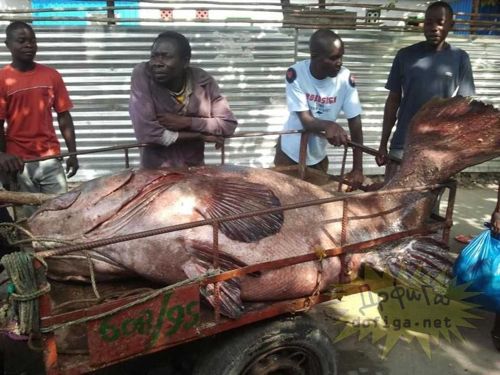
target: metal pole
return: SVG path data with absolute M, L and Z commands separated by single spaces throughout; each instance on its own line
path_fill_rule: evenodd
M 130 167 L 129 158 L 129 149 L 127 148 L 124 150 L 125 154 L 125 168 L 129 169 L 128 168 Z
M 302 132 L 300 141 L 299 162 L 298 168 L 299 174 L 299 178 L 303 180 L 305 179 L 306 175 L 306 171 L 307 167 L 306 163 L 307 151 L 307 147 L 309 134 L 306 132 Z
M 344 178 L 345 170 L 346 159 L 347 157 L 348 146 L 346 145 L 344 148 L 343 158 L 341 168 L 339 179 L 338 192 L 341 192 L 342 187 Z
M 115 16 L 115 11 L 114 7 L 115 5 L 115 1 L 113 0 L 108 0 L 110 1 L 106 1 L 106 6 L 108 7 L 107 11 L 108 25 L 116 25 Z
M 449 240 L 450 233 L 451 227 L 453 224 L 452 218 L 456 196 L 457 185 L 456 181 L 452 181 L 454 182 L 450 182 L 449 188 L 448 203 L 445 216 L 445 224 L 442 235 L 442 239 L 445 244 L 448 244 Z

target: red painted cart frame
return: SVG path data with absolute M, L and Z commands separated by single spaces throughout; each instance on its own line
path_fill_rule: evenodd
M 244 312 L 238 319 L 229 319 L 220 315 L 219 283 L 229 279 L 256 272 L 284 267 L 304 262 L 319 261 L 327 257 L 367 251 L 381 244 L 412 236 L 429 234 L 442 230 L 443 242 L 447 243 L 451 225 L 456 186 L 454 181 L 445 184 L 413 188 L 405 188 L 379 192 L 368 192 L 351 195 L 357 197 L 386 194 L 395 194 L 413 191 L 427 191 L 442 188 L 449 188 L 448 205 L 445 217 L 434 216 L 434 221 L 418 229 L 396 233 L 369 241 L 347 244 L 343 241 L 340 247 L 325 250 L 320 254 L 312 253 L 243 267 L 193 280 L 188 280 L 173 287 L 165 287 L 140 296 L 129 297 L 106 302 L 90 307 L 59 314 L 53 314 L 49 294 L 39 297 L 41 327 L 45 366 L 47 374 L 81 374 L 137 357 L 167 349 L 178 345 L 280 315 L 307 310 L 316 304 L 360 291 L 346 284 L 340 291 L 335 289 L 321 293 L 317 292 L 304 298 L 267 303 L 247 304 Z M 219 264 L 218 229 L 222 222 L 241 218 L 339 201 L 343 201 L 342 233 L 345 233 L 349 224 L 347 218 L 347 197 L 333 197 L 293 204 L 277 208 L 261 210 L 219 218 L 178 225 L 53 249 L 43 252 L 44 256 L 58 255 L 170 232 L 206 225 L 213 226 L 213 265 L 216 270 Z M 54 330 L 70 324 L 85 324 L 89 351 L 87 355 L 62 355 L 58 351 Z M 214 286 L 215 307 L 213 311 L 200 308 L 200 289 L 210 284 Z M 301 159 L 298 169 L 301 178 L 310 173 Z M 144 145 L 127 145 L 119 148 L 125 148 L 128 166 L 128 148 Z M 376 151 L 355 144 L 373 155 Z M 345 156 L 341 174 L 345 171 Z M 35 259 L 35 267 L 41 266 Z M 303 152 L 306 142 L 302 141 Z

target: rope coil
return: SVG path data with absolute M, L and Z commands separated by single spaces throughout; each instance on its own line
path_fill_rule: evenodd
M 39 331 L 39 310 L 38 297 L 50 291 L 50 285 L 46 284 L 40 289 L 38 289 L 37 271 L 34 269 L 33 262 L 34 258 L 38 259 L 44 268 L 42 271 L 44 275 L 47 267 L 45 262 L 34 254 L 24 251 L 8 254 L 2 257 L 1 262 L 5 268 L 11 281 L 15 288 L 9 297 L 8 303 L 17 314 L 18 319 L 19 333 L 25 335 Z
M 27 294 L 23 294 L 11 293 L 12 300 L 24 302 L 36 299 L 45 294 L 49 293 L 51 289 L 51 288 L 50 284 L 47 284 L 47 285 L 40 289 L 32 293 Z

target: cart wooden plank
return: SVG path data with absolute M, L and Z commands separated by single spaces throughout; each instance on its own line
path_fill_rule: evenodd
M 91 321 L 87 323 L 88 340 L 91 366 L 97 366 L 135 355 L 142 352 L 147 352 L 157 347 L 169 346 L 192 337 L 196 336 L 196 329 L 199 323 L 200 309 L 199 288 L 197 283 L 167 291 L 144 303 L 127 308 L 119 312 L 103 318 Z

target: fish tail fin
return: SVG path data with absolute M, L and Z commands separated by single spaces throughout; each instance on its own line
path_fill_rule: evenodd
M 429 237 L 420 237 L 418 238 L 405 239 L 388 245 L 384 245 L 371 252 L 367 253 L 362 262 L 364 266 L 389 275 L 395 279 L 409 286 L 419 287 L 423 285 L 431 286 L 441 291 L 446 291 L 450 283 L 453 276 L 452 270 L 454 259 L 447 249 L 445 245 Z
M 238 278 L 233 278 L 218 283 L 219 306 L 221 314 L 234 319 L 238 318 L 242 314 L 244 309 L 241 297 L 241 292 L 240 283 Z M 211 247 L 204 246 L 203 244 L 191 244 L 190 251 L 192 256 L 190 261 L 186 262 L 183 266 L 183 270 L 189 278 L 198 277 L 206 273 L 213 268 L 213 255 Z M 219 266 L 222 272 L 246 266 L 243 263 L 224 253 L 219 252 Z M 214 284 L 209 284 L 201 289 L 202 296 L 215 308 L 216 304 L 216 293 Z

